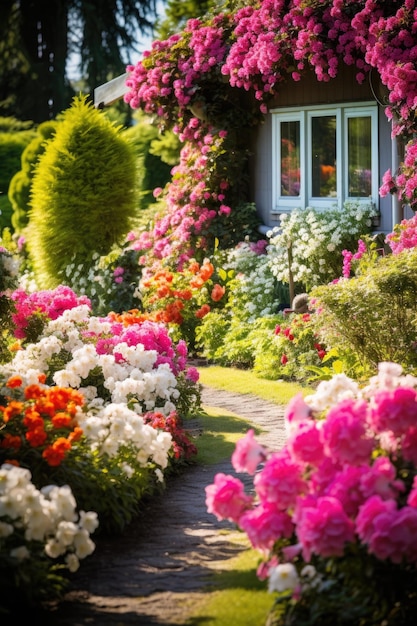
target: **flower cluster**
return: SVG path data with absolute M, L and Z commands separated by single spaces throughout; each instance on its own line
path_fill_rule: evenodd
M 224 264 L 224 269 L 233 273 L 233 277 L 228 285 L 229 291 L 228 308 L 235 317 L 246 322 L 254 322 L 257 318 L 271 316 L 276 312 L 277 304 L 275 300 L 276 280 L 271 271 L 269 261 L 266 252 L 267 240 L 260 240 L 256 243 L 244 241 L 239 243 L 234 249 L 228 250 Z
M 23 387 L 23 379 L 17 374 L 8 379 L 0 391 L 2 395 L 0 409 L 3 424 L 0 433 L 0 457 L 2 462 L 10 462 L 19 459 L 19 463 L 23 465 L 34 463 L 34 453 L 38 452 L 37 464 L 42 459 L 51 467 L 59 466 L 74 443 L 80 439 L 82 431 L 75 416 L 84 404 L 84 396 L 76 389 L 57 387 L 49 387 L 39 382 Z M 37 377 L 43 383 L 46 378 L 45 374 L 41 374 Z
M 417 378 L 403 373 L 401 366 L 393 363 L 381 363 L 377 374 L 363 388 L 343 374 L 336 375 L 329 381 L 320 383 L 315 393 L 304 398 L 299 393 L 287 406 L 285 415 L 288 438 L 285 445 L 280 451 L 271 451 L 258 444 L 251 431 L 238 443 L 232 457 L 232 465 L 237 472 L 245 472 L 253 476 L 254 495 L 246 495 L 243 482 L 236 477 L 218 474 L 213 484 L 206 487 L 207 510 L 221 519 L 230 519 L 247 533 L 252 545 L 263 553 L 266 564 L 262 572 L 269 571 L 272 590 L 283 590 L 273 582 L 278 577 L 283 582 L 285 565 L 289 589 L 300 594 L 301 571 L 306 563 L 311 565 L 311 575 L 316 577 L 316 567 L 320 569 L 320 576 L 331 576 L 332 568 L 320 567 L 329 559 L 342 564 L 349 551 L 355 549 L 364 569 L 375 561 L 401 566 L 417 563 L 417 553 L 414 537 L 417 530 L 417 429 Z
M 399 224 L 395 224 L 393 231 L 386 236 L 386 242 L 390 247 L 393 254 L 398 254 L 407 249 L 411 249 L 417 247 L 417 215 L 415 215 L 411 218 L 402 220 Z
M 87 401 L 98 407 L 110 402 L 118 403 L 122 402 L 140 413 L 144 410 L 157 410 L 167 414 L 176 408 L 175 403 L 179 396 L 176 375 L 187 370 L 187 347 L 184 341 L 174 345 L 165 325 L 147 321 L 139 324 L 136 319 L 127 321 L 121 316 L 112 313 L 106 318 L 100 318 L 90 315 L 89 306 L 84 304 L 64 311 L 59 317 L 48 322 L 36 343 L 27 344 L 24 349 L 17 351 L 12 361 L 0 368 L 5 374 L 26 376 L 30 380 L 36 380 L 39 374 L 46 374 L 47 380 L 61 387 L 71 387 L 83 393 Z
M 413 210 L 417 210 L 417 176 L 416 172 L 417 158 L 417 142 L 413 139 L 407 145 L 404 159 L 394 176 L 389 169 L 383 176 L 383 183 L 380 189 L 380 194 L 383 198 L 390 193 L 392 194 L 397 193 L 399 199 L 405 204 L 409 204 Z
M 0 468 L 0 525 L 1 529 L 0 550 L 2 563 L 11 559 L 20 562 L 34 558 L 33 552 L 44 552 L 44 557 L 55 559 L 64 556 L 66 565 L 72 573 L 79 568 L 79 561 L 92 553 L 95 547 L 89 535 L 98 527 L 97 516 L 95 512 L 76 511 L 76 503 L 70 488 L 66 486 L 58 487 L 54 485 L 49 485 L 39 490 L 32 484 L 30 471 L 10 464 L 3 464 Z
M 289 214 L 281 214 L 281 225 L 268 233 L 270 239 L 268 253 L 273 274 L 280 280 L 289 283 L 289 272 L 291 271 L 294 281 L 303 284 L 307 290 L 320 284 L 324 284 L 340 276 L 343 262 L 342 249 L 355 249 L 359 236 L 367 234 L 371 228 L 371 219 L 375 212 L 375 208 L 371 205 L 346 202 L 342 210 L 337 209 L 324 211 L 319 211 L 311 208 L 294 210 Z
M 139 286 L 142 296 L 143 305 L 147 311 L 156 310 L 155 320 L 171 324 L 182 325 L 186 319 L 190 324 L 190 317 L 201 319 L 209 312 L 212 304 L 221 301 L 226 291 L 225 287 L 217 282 L 213 283 L 212 279 L 215 269 L 207 257 L 201 265 L 194 259 L 184 265 L 183 270 L 176 272 L 162 269 L 155 273 L 148 272 L 143 276 Z
M 82 305 L 90 306 L 90 300 L 84 296 L 77 296 L 71 288 L 65 285 L 61 285 L 53 290 L 46 290 L 29 293 L 20 287 L 11 294 L 11 298 L 14 304 L 16 310 L 12 317 L 15 328 L 14 334 L 16 338 L 22 339 L 26 338 L 28 331 L 28 327 L 36 323 L 36 319 L 40 321 L 41 325 L 49 319 L 57 319 L 66 310 Z

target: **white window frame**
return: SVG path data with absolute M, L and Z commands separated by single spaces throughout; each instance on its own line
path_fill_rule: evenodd
M 367 204 L 371 202 L 378 204 L 379 175 L 378 170 L 378 109 L 376 104 L 366 102 L 364 103 L 346 103 L 339 105 L 323 105 L 300 108 L 278 109 L 272 110 L 272 128 L 273 136 L 272 147 L 273 151 L 272 158 L 272 184 L 273 202 L 272 213 L 288 212 L 296 208 L 312 207 L 317 209 L 342 208 L 345 201 L 355 201 Z M 337 173 L 337 193 L 335 197 L 318 198 L 312 197 L 312 178 L 311 121 L 313 117 L 336 115 L 336 153 Z M 371 166 L 372 170 L 371 191 L 371 197 L 348 197 L 348 143 L 347 139 L 348 119 L 355 117 L 371 117 Z M 300 125 L 300 192 L 298 196 L 281 196 L 281 150 L 281 122 L 299 121 Z

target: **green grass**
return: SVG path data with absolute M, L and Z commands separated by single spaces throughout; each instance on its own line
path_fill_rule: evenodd
M 256 569 L 259 562 L 259 554 L 248 547 L 247 539 L 243 535 L 237 540 L 242 546 L 242 553 L 222 563 L 221 569 L 215 571 L 212 575 L 204 598 L 198 602 L 190 618 L 185 622 L 185 626 L 265 626 L 270 611 L 274 601 L 274 596 L 267 591 L 266 583 L 259 580 L 256 575 Z M 230 541 L 236 541 L 232 536 Z
M 243 419 L 231 412 L 221 409 L 217 409 L 213 407 L 208 407 L 206 413 L 199 414 L 199 422 L 202 428 L 202 433 L 198 438 L 196 444 L 198 449 L 197 462 L 202 464 L 209 465 L 217 463 L 231 457 L 235 447 L 236 442 L 243 437 L 250 428 L 254 428 L 255 433 L 260 433 L 260 430 L 252 426 L 249 421 Z
M 217 366 L 198 367 L 200 375 L 200 382 L 204 385 L 233 392 L 245 394 L 253 394 L 265 400 L 281 405 L 286 405 L 293 396 L 300 392 L 305 396 L 313 392 L 313 387 L 303 386 L 294 382 L 288 382 L 280 380 L 274 381 L 260 378 L 254 374 L 251 370 L 243 370 L 235 368 L 228 368 Z

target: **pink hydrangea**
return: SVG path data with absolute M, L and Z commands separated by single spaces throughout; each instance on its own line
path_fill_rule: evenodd
M 286 512 L 278 511 L 275 506 L 265 503 L 243 513 L 239 520 L 239 526 L 247 535 L 253 547 L 262 551 L 270 551 L 276 541 L 282 538 L 288 538 L 292 535 L 294 528 L 291 518 Z
M 214 483 L 205 487 L 206 497 L 206 504 L 208 512 L 214 514 L 218 520 L 222 520 L 226 519 L 238 523 L 240 518 L 246 509 L 252 505 L 252 498 L 245 493 L 243 483 L 238 479 L 232 476 L 221 473 L 215 475 Z
M 340 462 L 355 465 L 359 465 L 369 462 L 371 453 L 374 445 L 374 440 L 367 432 L 366 425 L 367 403 L 349 398 L 342 401 L 337 405 L 329 410 L 321 431 L 322 435 L 322 439 L 326 453 L 336 459 Z
M 313 465 L 318 466 L 324 458 L 324 451 L 319 428 L 317 424 L 318 423 L 310 419 L 299 423 L 297 427 L 293 429 L 287 441 L 287 446 L 291 455 L 296 461 Z
M 382 389 L 375 392 L 370 406 L 369 419 L 371 426 L 378 432 L 389 430 L 393 432 L 395 436 L 400 436 L 405 433 L 411 427 L 415 426 L 417 422 L 417 393 L 416 389 L 409 387 L 399 387 L 392 390 L 388 390 Z
M 345 543 L 353 541 L 354 537 L 354 525 L 347 515 L 338 499 L 330 496 L 315 498 L 298 499 L 295 517 L 296 523 L 296 532 L 302 546 L 303 559 L 309 562 L 313 553 L 325 557 L 343 556 Z
M 246 472 L 251 475 L 255 474 L 255 472 L 258 466 L 266 457 L 265 451 L 264 447 L 257 442 L 254 437 L 254 430 L 250 429 L 242 439 L 238 440 L 231 458 L 233 468 L 238 472 Z
M 262 471 L 255 476 L 254 481 L 255 490 L 261 501 L 275 504 L 279 510 L 286 510 L 294 506 L 298 496 L 307 490 L 307 484 L 303 477 L 302 472 L 303 466 L 292 460 L 288 453 L 284 452 L 273 453 L 268 459 L 265 464 Z

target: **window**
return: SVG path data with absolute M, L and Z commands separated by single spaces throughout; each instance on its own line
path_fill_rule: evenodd
M 311 107 L 304 109 L 273 110 L 273 192 L 274 202 L 273 211 L 284 211 L 299 207 L 330 208 L 336 204 L 341 207 L 347 199 L 378 203 L 378 120 L 376 105 L 349 104 L 349 106 L 331 107 Z

